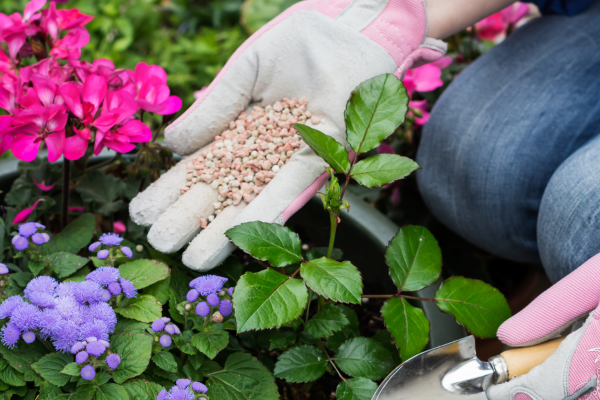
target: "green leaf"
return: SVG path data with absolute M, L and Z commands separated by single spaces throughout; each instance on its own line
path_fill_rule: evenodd
M 234 353 L 227 358 L 223 369 L 217 371 L 213 362 L 208 362 L 202 365 L 202 372 L 204 373 L 208 390 L 212 399 L 253 400 L 278 400 L 279 396 L 274 379 L 270 372 L 258 361 L 250 355 L 245 353 Z
M 316 293 L 337 302 L 360 304 L 363 284 L 360 273 L 356 267 L 347 261 L 339 262 L 324 257 L 319 259 L 313 260 L 302 264 L 301 269 L 301 273 L 302 277 L 308 286 Z
M 61 374 L 65 374 L 71 376 L 80 376 L 80 372 L 82 368 L 83 367 L 75 362 L 71 362 L 65 366 L 64 367 L 60 372 Z
M 8 361 L 9 365 L 24 374 L 27 372 L 33 372 L 30 368 L 31 364 L 41 359 L 47 352 L 47 350 L 41 342 L 36 341 L 26 346 L 18 346 L 12 349 L 9 349 L 0 342 L 0 351 L 4 359 Z
M 426 228 L 418 226 L 406 226 L 400 229 L 390 243 L 385 253 L 386 262 L 390 268 L 390 276 L 400 291 L 416 291 L 428 286 L 437 281 L 441 273 L 442 259 L 441 252 L 437 242 L 433 236 Z
M 76 187 L 76 191 L 81 195 L 82 200 L 86 203 L 94 203 L 95 211 L 103 215 L 108 216 L 115 212 L 118 208 L 113 204 L 125 189 L 126 185 L 122 179 L 96 171 L 86 174 Z
M 153 336 L 145 334 L 124 334 L 120 335 L 111 335 L 111 351 L 120 355 L 122 360 L 120 365 L 114 371 L 112 375 L 115 382 L 120 384 L 131 378 L 139 375 L 144 372 L 148 365 L 150 360 L 153 341 Z
M 130 397 L 127 391 L 122 386 L 112 383 L 96 386 L 96 390 L 94 396 L 94 400 L 129 400 Z
M 382 315 L 387 328 L 394 338 L 397 347 L 399 348 L 401 357 L 405 361 L 421 352 L 425 347 L 429 340 L 429 322 L 424 313 L 421 309 L 411 306 L 406 299 L 402 299 L 395 297 L 386 302 L 380 311 Z
M 338 173 L 347 173 L 350 169 L 351 165 L 348 154 L 344 146 L 331 137 L 321 132 L 306 125 L 300 124 L 294 124 L 294 126 L 307 144 Z
M 303 282 L 278 273 L 271 269 L 267 269 L 257 273 L 248 272 L 241 277 L 235 289 L 233 296 L 233 302 L 237 323 L 237 329 L 238 333 L 250 330 L 275 328 L 292 321 L 301 315 L 307 303 L 308 292 Z
M 70 400 L 91 400 L 93 397 L 96 391 L 96 386 L 90 384 L 86 384 L 81 386 L 77 387 L 76 391 L 70 394 L 67 398 Z
M 435 299 L 440 310 L 452 314 L 460 324 L 466 327 L 473 335 L 483 338 L 495 338 L 498 327 L 512 315 L 504 295 L 497 289 L 481 281 L 462 277 L 453 277 L 446 280 L 436 292 Z
M 379 146 L 383 140 L 393 133 L 403 121 L 408 108 L 409 96 L 402 82 L 392 74 L 383 74 L 363 82 L 353 91 L 347 105 L 345 116 L 348 142 L 357 154 L 362 154 Z
M 204 354 L 200 353 L 196 353 L 198 354 L 188 356 L 188 359 L 190 363 L 195 370 L 198 370 L 201 366 L 205 359 L 205 358 Z
M 179 304 L 180 303 L 177 295 L 174 290 L 170 289 L 169 294 L 169 313 L 174 321 L 179 323 L 183 323 L 184 321 L 182 314 L 181 314 L 177 308 L 177 304 Z
M 275 377 L 283 379 L 289 382 L 309 382 L 320 378 L 324 373 L 326 368 L 328 357 L 320 350 L 315 347 L 307 345 L 303 345 L 292 348 L 280 355 L 275 367 L 274 373 Z
M 93 236 L 96 223 L 95 216 L 92 214 L 88 213 L 80 216 L 69 224 L 68 226 L 59 233 L 51 237 L 50 241 L 42 246 L 42 252 L 44 255 L 48 255 L 59 252 L 66 252 L 74 254 L 78 253 L 78 252 L 89 244 Z
M 4 382 L 9 385 L 16 386 L 24 386 L 27 384 L 23 378 L 23 374 L 11 367 L 8 367 L 0 371 L 0 380 Z
M 170 270 L 168 266 L 158 261 L 142 259 L 121 265 L 119 268 L 120 276 L 131 281 L 136 289 L 141 289 L 168 278 Z
M 355 311 L 348 307 L 343 305 L 339 305 L 347 319 L 349 320 L 349 325 L 347 325 L 339 331 L 328 337 L 326 343 L 327 347 L 335 352 L 338 350 L 341 345 L 349 339 L 360 336 L 359 327 L 359 323 L 358 318 Z
M 203 353 L 211 359 L 214 359 L 218 352 L 224 349 L 229 342 L 229 335 L 223 328 L 223 324 L 212 324 L 207 330 L 200 332 L 193 336 L 191 342 L 199 351 Z
M 164 350 L 156 354 L 151 358 L 154 363 L 160 368 L 168 372 L 177 373 L 177 363 L 173 355 L 168 351 Z
M 131 334 L 136 333 L 146 333 L 148 328 L 149 328 L 149 324 L 128 319 L 123 318 L 119 318 L 113 334 L 120 334 L 127 333 Z
M 380 187 L 391 183 L 397 180 L 405 177 L 415 170 L 420 168 L 418 164 L 409 158 L 393 154 L 379 154 L 357 162 L 351 172 L 351 177 L 367 188 L 371 188 Z
M 61 373 L 61 372 L 69 363 L 73 362 L 73 355 L 69 354 L 60 353 L 56 353 L 48 354 L 43 357 L 37 362 L 31 365 L 31 368 L 43 378 L 53 384 L 59 387 L 63 386 L 70 380 L 69 376 Z
M 155 283 L 145 288 L 144 293 L 154 296 L 162 305 L 165 305 L 169 299 L 170 292 L 169 290 L 170 276 L 165 279 L 161 281 Z
M 137 298 L 132 299 L 127 306 L 113 309 L 116 313 L 128 318 L 143 322 L 152 322 L 154 321 L 162 316 L 162 306 L 156 298 L 150 295 L 142 295 Z
M 269 262 L 272 266 L 281 267 L 302 261 L 301 248 L 301 244 L 299 236 L 288 228 L 274 223 L 266 223 L 258 221 L 248 222 L 236 226 L 226 231 L 226 234 L 233 243 L 249 254 L 258 259 Z
M 51 384 L 48 382 L 42 382 L 40 386 L 40 392 L 37 400 L 54 400 L 61 397 L 62 393 L 61 389 L 56 386 Z
M 183 331 L 181 335 L 177 335 L 173 336 L 173 341 L 176 346 L 184 353 L 189 355 L 193 355 L 198 352 L 197 348 L 191 342 L 193 335 L 192 331 L 187 330 Z
M 373 339 L 362 337 L 358 337 L 349 340 L 342 345 L 338 350 L 334 359 L 338 367 L 345 373 L 354 377 L 360 377 L 375 380 L 383 379 L 395 366 L 391 357 L 387 350 L 379 343 Z
M 29 282 L 33 278 L 33 274 L 28 272 L 21 272 L 17 273 L 12 273 L 9 275 L 9 279 L 11 280 L 17 285 L 23 288 L 25 288 Z M 31 270 L 31 265 L 32 261 L 29 261 L 28 265 Z
M 45 261 L 49 262 L 52 267 L 53 271 L 58 275 L 58 278 L 64 278 L 72 274 L 81 268 L 90 261 L 88 258 L 80 257 L 70 253 L 64 252 L 58 252 L 45 257 Z
M 276 17 L 288 8 L 297 2 L 299 0 L 251 0 L 243 2 L 241 10 L 242 14 L 241 22 L 245 29 L 250 33 L 254 33 L 264 25 Z
M 378 386 L 376 383 L 368 379 L 362 378 L 355 378 L 340 382 L 336 390 L 336 400 L 371 400 Z
M 29 260 L 27 264 L 27 266 L 31 272 L 32 272 L 34 277 L 35 277 L 40 274 L 46 265 L 45 261 L 41 261 Z
M 344 314 L 342 309 L 330 303 L 324 306 L 322 310 L 309 320 L 305 326 L 305 330 L 312 336 L 316 338 L 323 338 L 331 335 L 350 323 Z
M 155 400 L 159 392 L 164 389 L 164 388 L 156 383 L 143 380 L 133 380 L 126 383 L 121 386 L 126 390 L 129 395 L 131 400 Z
M 296 342 L 297 338 L 297 334 L 292 330 L 282 330 L 282 331 L 274 333 L 269 340 L 270 342 L 269 350 L 280 349 L 286 348 L 292 345 Z

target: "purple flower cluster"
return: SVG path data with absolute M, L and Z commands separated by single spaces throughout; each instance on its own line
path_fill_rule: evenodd
M 1 263 L 0 264 L 0 275 L 8 274 L 9 273 L 9 269 L 8 268 L 5 264 Z
M 105 340 L 92 336 L 93 337 L 88 337 L 82 341 L 77 341 L 71 348 L 71 353 L 76 355 L 75 359 L 78 364 L 83 364 L 90 360 L 90 357 L 99 357 L 103 355 L 109 347 L 109 343 Z M 80 374 L 83 379 L 88 380 L 93 380 L 96 374 L 94 367 L 91 365 L 86 365 L 81 369 Z M 105 361 L 109 368 L 115 369 L 121 364 L 121 357 L 117 354 L 109 354 Z
M 233 288 L 229 288 L 226 292 L 222 290 L 224 284 L 229 279 L 214 275 L 206 275 L 193 279 L 189 285 L 192 289 L 188 292 L 186 297 L 189 302 L 196 302 L 200 295 L 205 297 L 205 301 L 200 301 L 196 306 L 196 314 L 202 317 L 207 317 L 211 312 L 211 308 L 219 307 L 219 311 L 223 317 L 229 316 L 233 311 L 231 299 L 226 299 L 221 300 L 219 296 L 223 297 L 227 294 L 231 298 L 233 293 Z
M 118 269 L 113 267 L 103 266 L 88 274 L 85 279 L 88 281 L 93 282 L 99 285 L 103 288 L 102 296 L 102 300 L 109 301 L 112 295 L 118 295 L 122 293 L 128 298 L 132 298 L 137 296 L 137 291 L 132 282 L 121 277 Z
M 90 252 L 94 252 L 98 249 L 96 256 L 99 259 L 103 260 L 109 257 L 111 253 L 110 248 L 115 247 L 120 245 L 123 240 L 124 239 L 117 234 L 113 233 L 106 233 L 100 236 L 99 241 L 92 243 L 88 248 Z M 123 255 L 130 259 L 133 255 L 133 252 L 129 247 L 125 246 L 121 246 L 120 249 Z M 106 246 L 110 249 L 102 248 L 102 246 Z
M 13 296 L 0 303 L 0 319 L 10 318 L 9 322 L 5 324 L 0 335 L 2 341 L 6 346 L 13 348 L 21 337 L 28 344 L 35 340 L 36 335 L 45 340 L 51 341 L 57 350 L 63 352 L 69 352 L 75 344 L 93 337 L 108 345 L 109 334 L 113 332 L 117 321 L 116 314 L 110 305 L 105 302 L 102 286 L 94 281 L 88 280 L 81 282 L 67 282 L 59 283 L 49 276 L 39 276 L 30 281 L 24 291 L 24 297 L 18 296 Z M 89 354 L 101 352 L 99 348 L 94 351 L 94 344 L 91 349 L 85 348 Z
M 35 245 L 42 245 L 46 243 L 51 239 L 48 233 L 42 232 L 38 232 L 39 229 L 45 229 L 45 226 L 39 223 L 35 222 L 29 222 L 20 225 L 18 230 L 18 234 L 14 236 L 11 242 L 15 247 L 18 251 L 22 251 L 28 248 L 29 244 L 29 238 Z
M 178 334 L 176 335 L 182 334 L 180 330 L 176 325 L 169 323 L 171 318 L 163 317 L 154 321 L 151 325 L 152 331 L 158 334 L 163 334 L 159 336 L 159 342 L 163 348 L 169 347 L 172 343 L 171 335 Z
M 208 389 L 203 383 L 199 382 L 193 382 L 188 379 L 179 379 L 173 387 L 168 391 L 163 389 L 158 395 L 156 400 L 192 400 L 196 399 L 196 394 L 202 394 L 207 393 Z

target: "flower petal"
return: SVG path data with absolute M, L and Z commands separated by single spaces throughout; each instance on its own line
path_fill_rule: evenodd
M 34 209 L 35 209 L 39 202 L 44 201 L 46 200 L 42 199 L 39 199 L 32 205 L 34 206 L 25 209 L 19 212 L 15 217 L 13 221 L 13 225 L 19 224 L 27 219 Z
M 84 156 L 88 146 L 90 140 L 87 140 L 78 134 L 70 137 L 65 138 L 64 145 L 64 156 L 69 160 L 76 160 Z
M 31 0 L 25 7 L 23 15 L 23 20 L 25 21 L 29 21 L 33 15 L 34 14 L 38 11 L 45 5 L 46 1 L 47 0 Z
M 46 185 L 44 180 L 40 183 L 38 183 L 34 178 L 33 180 L 34 183 L 40 190 L 45 191 L 49 191 L 54 187 L 56 183 L 54 183 L 51 185 Z
M 53 162 L 59 159 L 63 153 L 63 149 L 65 137 L 65 132 L 63 129 L 62 131 L 58 131 L 51 134 L 46 137 L 45 142 L 48 149 L 48 161 Z

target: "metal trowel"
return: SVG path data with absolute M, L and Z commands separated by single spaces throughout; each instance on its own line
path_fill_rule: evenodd
M 491 358 L 487 362 L 479 360 L 476 355 L 474 336 L 469 336 L 464 338 L 424 352 L 406 361 L 389 374 L 376 391 L 371 400 L 488 400 L 485 391 L 489 385 L 506 382 L 512 377 L 525 374 L 534 367 L 544 362 L 557 348 L 564 337 L 560 338 L 535 346 L 509 350 Z

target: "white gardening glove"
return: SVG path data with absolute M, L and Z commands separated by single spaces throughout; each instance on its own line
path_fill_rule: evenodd
M 344 109 L 352 90 L 363 81 L 384 73 L 394 73 L 401 78 L 407 69 L 440 59 L 447 49 L 443 42 L 426 38 L 425 0 L 307 0 L 293 6 L 258 31 L 239 48 L 201 97 L 177 120 L 166 129 L 165 143 L 178 154 L 190 155 L 134 199 L 130 205 L 131 218 L 139 225 L 152 225 L 147 240 L 158 250 L 166 253 L 175 252 L 191 241 L 183 256 L 183 262 L 192 269 L 206 271 L 221 263 L 234 248 L 223 233 L 233 226 L 248 221 L 276 222 L 282 224 L 308 201 L 325 182 L 325 162 L 307 146 L 296 153 L 253 202 L 225 208 L 206 229 L 201 230 L 200 219 L 212 214 L 218 191 L 203 183 L 196 184 L 182 196 L 181 189 L 186 183 L 186 165 L 242 112 L 252 104 L 272 104 L 284 98 L 307 98 L 309 111 L 322 120 L 317 128 L 345 145 Z

